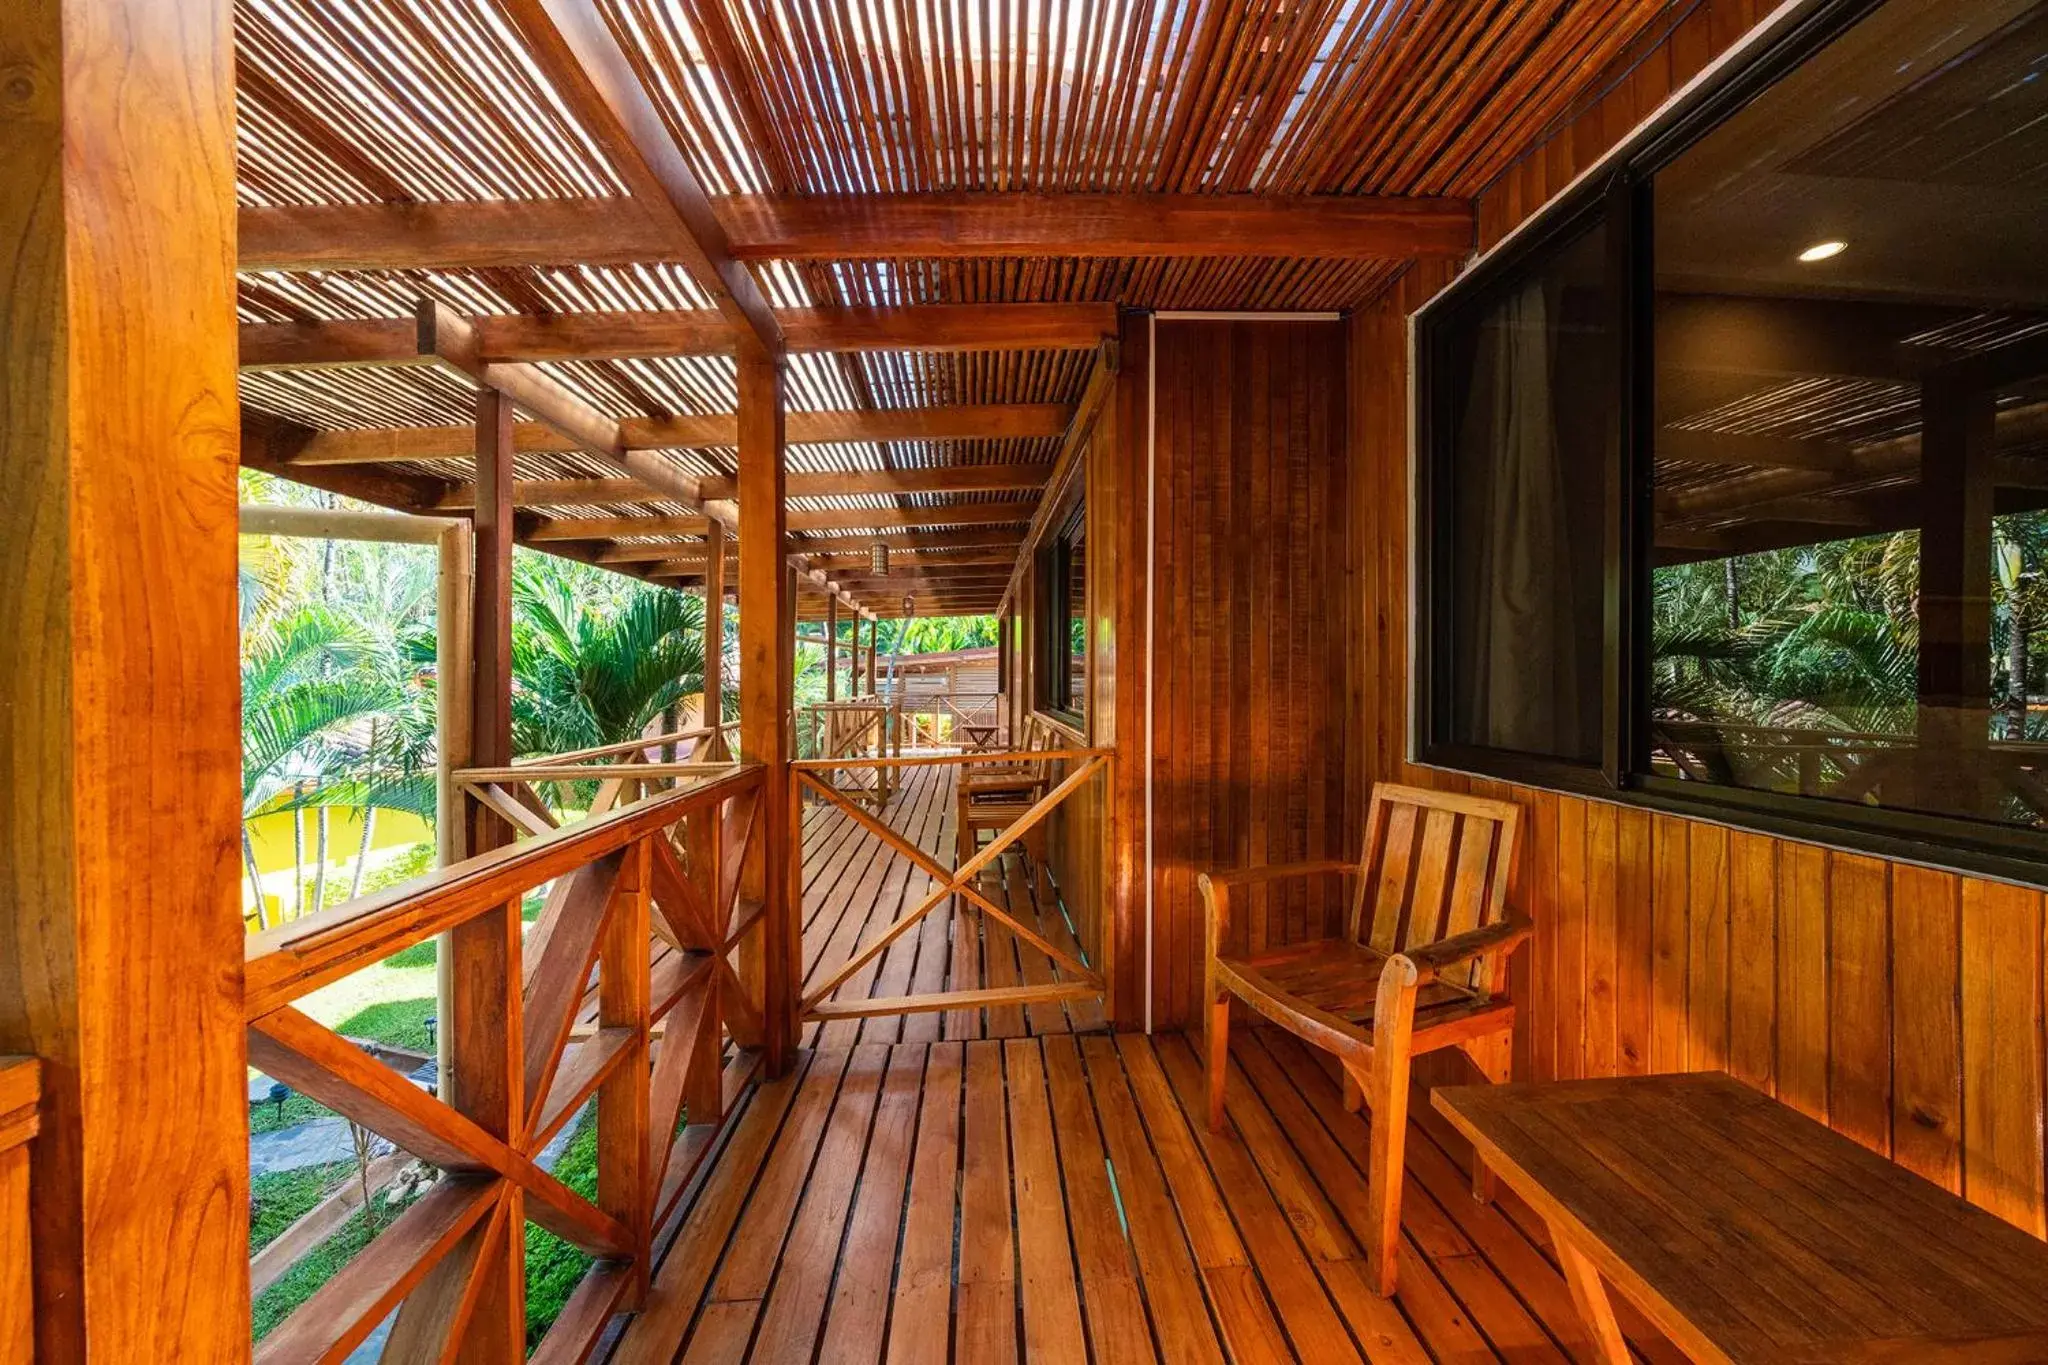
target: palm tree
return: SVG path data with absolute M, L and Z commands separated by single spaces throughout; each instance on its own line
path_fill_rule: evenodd
M 514 595 L 512 739 L 515 754 L 559 753 L 631 740 L 648 732 L 674 705 L 703 689 L 703 605 L 700 599 L 671 590 L 648 588 L 572 562 L 534 556 L 515 562 Z
M 265 920 L 260 883 L 246 822 L 257 815 L 319 805 L 330 773 L 361 754 L 351 735 L 372 719 L 391 711 L 399 699 L 386 680 L 362 666 L 372 646 L 360 628 L 321 607 L 309 606 L 279 614 L 258 614 L 245 629 L 241 669 L 243 768 L 243 853 L 260 924 Z

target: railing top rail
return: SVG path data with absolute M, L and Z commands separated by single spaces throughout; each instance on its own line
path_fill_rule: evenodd
M 513 766 L 520 767 L 531 765 L 558 765 L 649 750 L 684 740 L 709 738 L 715 730 L 737 730 L 739 722 L 722 722 L 717 726 L 700 726 L 682 730 L 667 732 L 632 740 L 549 755 L 540 755 L 514 760 Z
M 922 766 L 985 765 L 1008 763 L 1040 763 L 1057 760 L 1081 760 L 1098 757 L 1112 757 L 1115 750 L 1108 748 L 1062 748 L 1058 749 L 1002 751 L 878 758 L 822 758 L 794 761 L 791 766 L 794 771 L 809 773 L 825 772 L 843 769 Z
M 633 780 L 688 776 L 699 777 L 729 773 L 738 765 L 734 762 L 580 764 L 537 761 L 528 764 L 494 768 L 473 768 L 456 770 L 452 775 L 454 781 L 466 783 L 587 780 L 614 777 Z
M 572 825 L 450 865 L 414 881 L 356 899 L 249 937 L 245 950 L 245 1017 L 254 1020 L 325 984 L 452 927 L 539 884 L 604 857 L 680 819 L 698 807 L 723 800 L 760 783 L 764 767 L 752 764 L 724 768 L 717 779 L 658 793 Z

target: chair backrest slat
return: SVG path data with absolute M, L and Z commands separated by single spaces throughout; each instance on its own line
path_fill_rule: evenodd
M 1400 935 L 1402 946 L 1420 946 L 1443 938 L 1445 892 L 1449 878 L 1458 816 L 1453 812 L 1430 808 L 1424 814 L 1413 889 L 1410 896 L 1405 926 Z
M 1370 882 L 1374 900 L 1369 944 L 1378 951 L 1391 953 L 1398 950 L 1411 888 L 1417 826 L 1417 806 L 1406 802 L 1390 802 L 1390 809 L 1383 825 L 1384 837 L 1377 854 L 1377 877 L 1369 869 L 1365 880 Z
M 1349 938 L 1386 953 L 1417 947 L 1500 920 L 1506 912 L 1506 895 L 1522 811 L 1515 803 L 1384 783 L 1375 785 L 1369 806 L 1363 868 L 1347 927 Z M 1479 989 L 1490 989 L 1489 964 L 1481 961 L 1449 979 Z

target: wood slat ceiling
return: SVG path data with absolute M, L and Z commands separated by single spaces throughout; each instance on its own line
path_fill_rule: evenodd
M 1582 100 L 1631 41 L 1660 27 L 1676 0 L 1018 0 L 594 0 L 692 171 L 711 197 L 964 193 L 1471 197 Z M 239 196 L 245 211 L 403 205 L 607 205 L 625 235 L 641 221 L 625 177 L 576 119 L 512 14 L 496 0 L 238 0 Z M 1406 257 L 1285 258 L 1241 245 L 1226 254 L 902 257 L 750 261 L 746 266 L 775 310 L 932 304 L 1089 303 L 1144 308 L 1319 310 L 1359 306 L 1401 272 Z M 573 260 L 543 265 L 391 270 L 245 270 L 239 312 L 247 324 L 409 318 L 422 298 L 472 317 L 712 309 L 706 289 L 674 260 L 599 264 Z M 798 351 L 790 360 L 793 412 L 1076 403 L 1096 360 L 1088 349 Z M 472 384 L 444 368 L 337 365 L 245 371 L 243 399 L 250 410 L 319 430 L 462 425 L 470 420 Z M 578 399 L 617 420 L 729 413 L 735 404 L 734 361 L 717 353 L 534 362 Z M 790 468 L 810 472 L 1052 461 L 1057 437 L 854 442 L 791 447 Z M 325 484 L 438 498 L 470 481 L 468 462 L 451 459 L 323 469 Z M 1021 531 L 1035 493 L 853 495 L 792 503 L 807 512 L 873 507 L 883 527 L 952 507 L 1015 506 Z M 521 480 L 601 479 L 619 472 L 587 453 L 533 450 L 517 458 Z M 686 509 L 662 502 L 531 508 L 522 517 L 672 516 Z M 733 472 L 729 448 L 663 450 L 678 471 L 706 478 Z M 578 549 L 590 558 L 640 538 L 608 537 Z

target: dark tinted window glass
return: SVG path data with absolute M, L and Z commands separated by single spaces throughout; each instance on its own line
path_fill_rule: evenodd
M 1650 770 L 1686 780 L 2031 825 L 2048 817 L 2048 522 L 2048 78 L 2048 5 L 1891 0 L 1779 81 L 1656 175 L 1653 597 L 1650 684 Z
M 1603 574 L 1608 470 L 1619 434 L 1608 229 L 1598 225 L 1556 248 L 1460 317 L 1433 324 L 1439 394 L 1435 435 L 1439 628 L 1448 634 L 1435 739 L 1596 764 L 1603 754 Z
M 1035 566 L 1039 610 L 1035 614 L 1036 704 L 1042 709 L 1059 712 L 1075 720 L 1085 719 L 1087 704 L 1087 596 L 1085 542 L 1085 501 L 1077 500 L 1058 528 L 1038 550 Z

